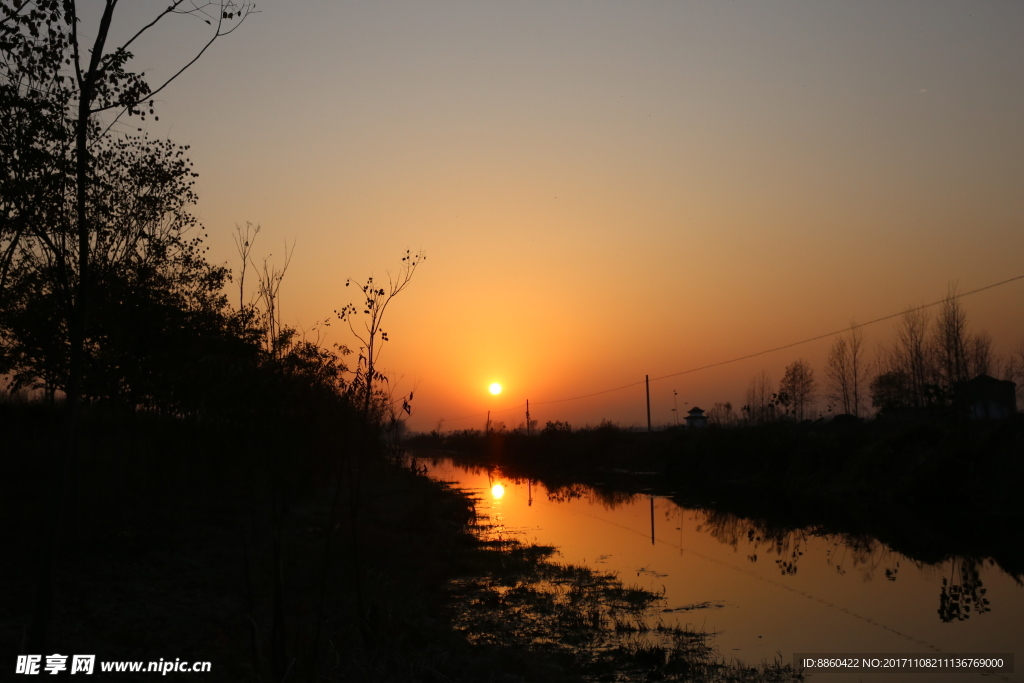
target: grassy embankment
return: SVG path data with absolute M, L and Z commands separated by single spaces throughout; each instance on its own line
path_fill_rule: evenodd
M 478 540 L 471 500 L 394 462 L 349 429 L 343 442 L 277 426 L 255 433 L 136 416 L 133 420 L 87 410 L 58 559 L 54 617 L 48 654 L 96 654 L 98 660 L 164 660 L 211 661 L 214 669 L 203 680 L 246 681 L 453 681 L 694 680 L 790 680 L 792 672 L 771 667 L 749 670 L 721 666 L 702 635 L 667 626 L 658 620 L 659 596 L 623 586 L 612 577 L 553 562 L 552 549 Z M 59 416 L 37 405 L 1 403 L 3 451 L 0 499 L 6 552 L 0 564 L 0 578 L 6 594 L 0 626 L 5 661 L 10 665 L 23 642 L 45 525 L 45 493 L 55 474 L 47 464 L 60 432 Z

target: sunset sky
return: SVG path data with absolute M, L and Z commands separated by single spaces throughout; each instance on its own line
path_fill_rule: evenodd
M 190 145 L 212 261 L 238 266 L 231 238 L 236 223 L 263 226 L 254 253 L 280 259 L 286 240 L 296 248 L 283 288 L 284 321 L 308 331 L 354 298 L 344 281 L 397 272 L 405 249 L 426 251 L 427 260 L 388 312 L 383 366 L 404 393 L 415 388 L 413 429 L 484 427 L 484 415 L 530 401 L 533 418 L 595 424 L 605 417 L 625 424 L 646 423 L 642 381 L 781 346 L 942 298 L 952 281 L 965 291 L 1024 274 L 1024 2 L 600 1 L 270 1 L 159 96 L 159 120 L 148 132 Z M 764 368 L 777 383 L 786 364 L 804 356 L 822 381 L 828 340 L 651 383 L 654 423 L 671 423 L 674 391 L 681 411 L 731 400 L 738 409 L 750 377 Z M 1024 340 L 1024 279 L 963 299 L 972 330 L 988 330 L 1002 354 Z M 135 65 L 155 82 L 189 59 L 207 27 L 185 16 L 169 23 L 136 53 Z M 143 24 L 167 3 L 125 2 L 114 26 L 119 37 Z M 865 329 L 871 357 L 893 328 L 888 321 Z M 329 343 L 354 341 L 337 324 L 319 332 Z M 640 385 L 582 400 L 543 404 L 635 383 Z M 494 416 L 512 426 L 523 419 L 519 408 Z M 487 391 L 493 381 L 505 386 L 498 397 Z

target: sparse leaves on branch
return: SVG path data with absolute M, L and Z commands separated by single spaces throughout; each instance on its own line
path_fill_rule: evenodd
M 399 274 L 392 276 L 389 272 L 386 286 L 374 282 L 373 276 L 367 278 L 365 284 L 360 285 L 350 278 L 346 280 L 346 287 L 354 285 L 362 292 L 363 300 L 361 307 L 351 303 L 335 311 L 337 318 L 347 323 L 352 333 L 360 344 L 356 377 L 351 385 L 361 394 L 364 415 L 370 417 L 375 382 L 388 382 L 388 378 L 375 369 L 381 349 L 380 342 L 389 341 L 388 333 L 381 327 L 386 310 L 392 300 L 407 287 L 420 263 L 427 258 L 423 250 L 414 254 L 406 249 Z M 360 311 L 364 317 L 361 325 L 355 323 Z M 408 413 L 412 413 L 407 401 L 403 408 Z

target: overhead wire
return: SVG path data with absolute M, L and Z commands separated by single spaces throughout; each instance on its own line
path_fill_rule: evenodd
M 941 304 L 949 299 L 958 299 L 1019 280 L 1024 279 L 1024 274 L 949 297 L 948 296 L 933 302 L 913 307 L 868 321 L 864 323 L 856 323 L 842 329 L 762 351 L 736 358 L 653 378 L 649 381 L 656 381 L 720 366 L 752 358 L 827 338 L 898 317 L 907 313 L 927 309 Z

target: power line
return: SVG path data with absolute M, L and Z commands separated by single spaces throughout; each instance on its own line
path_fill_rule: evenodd
M 742 361 L 816 341 L 844 333 L 856 328 L 868 326 L 898 317 L 908 312 L 923 310 L 943 303 L 948 297 L 936 301 L 877 318 L 861 324 L 855 324 L 845 328 L 776 347 L 738 357 L 649 379 L 652 382 L 722 366 Z M 644 380 L 583 395 L 549 401 L 537 401 L 535 405 L 547 405 L 568 402 L 619 391 L 644 384 Z M 1024 278 L 1024 274 L 953 296 L 952 299 L 958 299 L 1007 284 Z
M 926 309 L 941 304 L 949 298 L 958 299 L 1013 282 L 1024 278 L 1024 274 L 950 297 L 945 297 L 939 300 L 874 319 L 865 323 L 852 325 L 842 329 L 744 356 L 654 378 L 650 381 L 655 381 L 708 369 L 752 358 L 801 345 L 833 336 L 895 318 L 907 313 Z M 636 382 L 633 386 L 644 382 Z
M 619 391 L 636 386 L 644 384 L 646 381 L 639 381 L 613 388 L 599 391 L 584 395 L 568 398 L 546 401 L 542 401 L 535 403 L 538 405 L 547 405 L 573 401 L 600 395 Z M 683 371 L 687 373 L 692 371 Z M 680 374 L 684 373 L 676 373 Z
M 848 332 L 856 328 L 862 328 L 896 318 L 908 312 L 923 310 L 939 305 L 948 299 L 959 299 L 1024 279 L 1024 273 L 1017 276 L 965 292 L 943 298 L 936 301 L 880 317 L 861 324 L 854 324 L 849 327 L 738 357 L 652 378 L 652 382 L 701 371 L 734 363 L 791 348 Z M 644 384 L 642 380 L 617 387 L 572 397 L 547 401 L 535 401 L 535 405 L 549 405 L 574 401 L 624 390 Z M 481 417 L 488 413 L 484 412 L 479 414 L 453 419 L 452 422 Z M 514 407 L 490 412 L 496 414 L 522 408 L 524 403 Z

